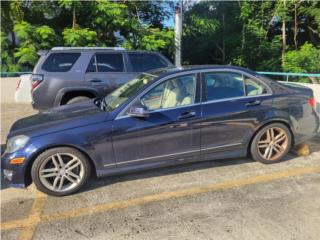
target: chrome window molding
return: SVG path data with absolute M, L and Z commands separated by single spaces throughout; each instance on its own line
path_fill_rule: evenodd
M 115 164 L 116 163 L 108 164 L 104 165 L 104 167 L 106 167 L 114 165 L 118 165 L 135 162 L 143 161 L 160 158 L 165 157 L 180 155 L 186 154 L 189 153 L 199 152 L 209 150 L 217 149 L 226 147 L 230 147 L 235 146 L 242 145 L 242 143 L 236 143 L 232 144 L 229 144 L 218 146 L 201 149 L 189 151 L 182 152 L 170 154 L 162 155 L 160 155 L 152 157 L 138 159 L 127 161 L 120 162 Z
M 131 117 L 127 115 L 124 115 L 125 113 L 128 109 L 136 100 L 140 98 L 154 87 L 163 82 L 170 79 L 181 76 L 193 74 L 197 75 L 199 73 L 203 73 L 203 74 L 207 73 L 218 72 L 228 72 L 241 74 L 250 78 L 262 84 L 267 87 L 269 93 L 265 94 L 249 96 L 242 96 L 230 98 L 226 98 L 202 102 L 202 90 L 200 96 L 201 94 L 200 102 L 189 105 L 185 105 L 176 107 L 155 110 L 150 112 L 152 113 L 156 111 L 159 112 L 167 110 L 178 109 L 183 107 L 194 106 L 198 105 L 205 104 L 235 100 L 242 99 L 269 96 L 273 95 L 272 89 L 266 84 L 263 81 L 252 75 L 249 75 L 240 70 L 224 68 L 220 68 L 222 69 L 206 69 L 192 70 L 179 73 L 176 73 L 169 76 L 165 77 L 158 82 L 156 82 L 152 84 L 135 98 L 129 103 L 128 103 L 126 107 L 118 113 L 115 119 L 116 120 Z M 201 82 L 202 84 L 202 79 Z
M 260 94 L 262 95 L 247 96 L 243 96 L 237 97 L 227 98 L 212 100 L 204 102 L 201 103 L 204 105 L 212 103 L 224 102 L 228 101 L 232 101 L 244 99 L 253 98 L 258 98 L 267 96 L 271 96 L 273 94 Z

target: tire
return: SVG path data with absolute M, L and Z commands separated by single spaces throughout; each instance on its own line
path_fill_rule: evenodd
M 85 101 L 89 100 L 91 98 L 84 96 L 80 96 L 72 98 L 66 102 L 67 106 L 69 104 L 72 104 Z
M 251 143 L 250 150 L 251 155 L 254 160 L 262 163 L 267 164 L 276 163 L 282 161 L 289 151 L 292 145 L 292 136 L 290 131 L 284 124 L 280 123 L 274 123 L 266 126 L 259 130 L 254 137 Z
M 31 169 L 31 173 L 32 179 L 36 186 L 38 190 L 52 196 L 63 196 L 72 194 L 76 192 L 85 185 L 90 177 L 91 170 L 91 166 L 86 156 L 79 151 L 75 149 L 67 147 L 59 147 L 50 149 L 40 154 L 36 159 L 33 164 Z M 62 181 L 62 187 L 60 187 L 61 183 Z M 61 158 L 63 164 L 61 164 Z

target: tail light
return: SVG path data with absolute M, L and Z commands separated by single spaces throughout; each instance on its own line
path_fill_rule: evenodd
M 312 108 L 315 108 L 316 104 L 316 102 L 315 97 L 314 99 L 313 97 L 309 99 L 309 103 Z
M 21 78 L 20 78 L 17 84 L 16 89 L 17 91 L 19 89 L 21 82 Z
M 32 90 L 33 90 L 39 86 L 43 80 L 43 75 L 39 74 L 32 74 L 31 79 L 32 86 Z

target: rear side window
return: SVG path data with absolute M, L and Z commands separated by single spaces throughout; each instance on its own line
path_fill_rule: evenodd
M 225 72 L 216 72 L 214 73 L 208 73 L 204 75 L 205 79 L 205 83 L 207 87 L 207 101 L 216 100 L 236 97 L 241 97 L 245 95 L 244 83 L 242 75 L 237 73 Z
M 82 53 L 51 53 L 47 59 L 45 61 L 42 66 L 42 69 L 49 72 L 66 72 L 70 70 L 81 54 Z
M 121 53 L 110 53 L 106 54 L 98 53 L 93 56 L 91 60 L 87 69 L 87 72 L 123 72 L 124 68 L 123 57 Z
M 266 94 L 268 93 L 267 87 L 262 84 L 255 81 L 245 76 L 245 80 L 246 94 L 248 96 L 254 96 Z
M 143 72 L 148 71 L 154 69 L 166 67 L 168 66 L 168 63 L 162 58 L 158 55 L 154 54 L 142 53 L 130 53 L 128 54 L 132 67 L 132 71 L 135 72 Z

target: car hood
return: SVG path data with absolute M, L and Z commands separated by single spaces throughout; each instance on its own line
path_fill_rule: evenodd
M 43 112 L 21 119 L 15 122 L 11 128 L 8 137 L 24 134 L 31 137 L 48 134 L 48 133 L 62 131 L 67 129 L 79 127 L 89 125 L 100 122 L 110 120 L 110 113 L 103 111 L 95 104 L 93 100 L 83 102 L 54 108 L 53 108 Z

